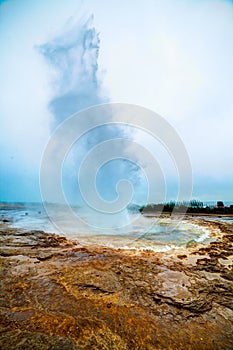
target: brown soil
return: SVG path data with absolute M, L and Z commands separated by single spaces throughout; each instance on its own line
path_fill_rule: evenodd
M 211 217 L 215 218 L 228 217 L 233 217 L 233 214 L 221 214 L 223 213 L 216 214 L 210 213 L 192 212 L 194 213 L 186 212 L 185 213 L 179 212 L 166 212 L 152 211 L 149 209 L 143 211 L 143 215 L 146 216 L 153 216 L 158 217 L 156 216 L 163 217 L 167 217 L 171 216 L 175 218 L 176 217 L 182 216 L 187 217 L 197 217 L 195 216 L 202 217 Z
M 131 251 L 93 246 L 85 247 L 59 236 L 46 234 L 42 231 L 23 232 L 1 225 L 0 233 L 0 350 L 27 349 L 41 350 L 46 349 L 104 349 L 139 350 L 186 349 L 207 350 L 216 349 L 233 350 L 233 341 L 232 337 L 233 305 L 232 301 L 233 289 L 232 259 L 233 253 L 233 227 L 229 224 L 193 219 L 191 221 L 209 227 L 216 240 L 208 245 L 193 245 L 189 248 L 176 250 L 165 253 L 157 253 L 150 251 Z

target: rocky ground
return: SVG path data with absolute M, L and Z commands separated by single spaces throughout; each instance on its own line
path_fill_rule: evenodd
M 119 349 L 124 350 L 175 349 L 209 349 L 233 349 L 233 305 L 232 301 L 233 289 L 232 259 L 233 253 L 233 227 L 229 224 L 206 221 L 202 219 L 192 219 L 193 222 L 209 227 L 216 240 L 208 245 L 192 245 L 188 248 L 161 253 L 149 251 L 116 250 L 97 246 L 85 247 L 61 237 L 39 231 L 24 232 L 8 227 L 3 223 L 0 228 L 0 349 L 12 350 L 19 349 L 83 349 Z

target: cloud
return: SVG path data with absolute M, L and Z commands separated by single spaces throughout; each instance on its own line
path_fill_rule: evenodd
M 233 105 L 232 93 L 233 89 L 233 70 L 232 66 L 233 52 L 232 38 L 233 32 L 233 5 L 231 1 L 191 1 L 187 2 L 179 1 L 150 1 L 141 7 L 137 5 L 137 11 L 129 13 L 126 8 L 130 8 L 132 3 L 125 5 L 120 9 L 121 14 L 106 34 L 102 26 L 103 47 L 102 62 L 106 69 L 105 83 L 108 87 L 113 100 L 134 103 L 150 108 L 166 118 L 176 129 L 180 134 L 190 155 L 193 167 L 196 195 L 201 196 L 208 176 L 217 187 L 222 187 L 224 195 L 229 199 L 232 195 L 233 176 L 232 171 L 233 156 L 230 150 L 232 146 L 231 130 L 233 129 L 233 121 L 232 117 Z M 208 195 L 213 196 L 210 190 L 208 185 Z M 140 7 L 141 16 L 137 16 Z M 140 134 L 136 137 L 140 142 Z M 156 144 L 153 151 L 156 153 Z

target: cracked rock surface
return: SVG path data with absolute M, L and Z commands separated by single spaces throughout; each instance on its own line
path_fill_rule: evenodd
M 215 240 L 208 245 L 198 244 L 164 253 L 156 253 L 152 251 L 121 250 L 97 246 L 82 246 L 65 238 L 39 231 L 22 232 L 2 224 L 0 230 L 0 349 L 12 350 L 19 349 L 78 349 L 82 350 L 97 349 L 119 349 L 124 350 L 141 349 L 181 349 L 221 349 L 228 350 L 233 349 L 233 304 L 232 299 L 233 289 L 232 255 L 233 226 L 229 224 L 207 221 L 200 219 L 191 220 L 210 229 Z

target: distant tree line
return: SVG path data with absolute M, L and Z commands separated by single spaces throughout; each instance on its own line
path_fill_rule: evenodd
M 224 206 L 224 204 L 222 201 L 218 201 L 215 206 L 204 206 L 204 203 L 198 200 L 193 200 L 189 201 L 185 201 L 179 202 L 172 201 L 164 203 L 153 204 L 149 204 L 140 208 L 140 212 L 162 212 L 167 213 L 174 212 L 181 213 L 185 212 L 190 213 L 195 213 L 218 214 L 233 214 L 233 205 L 228 206 Z

